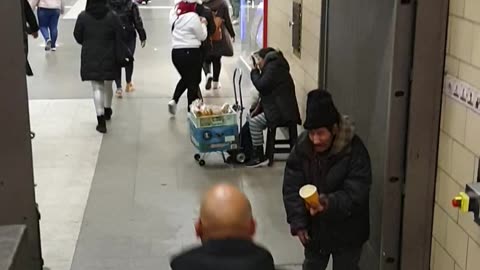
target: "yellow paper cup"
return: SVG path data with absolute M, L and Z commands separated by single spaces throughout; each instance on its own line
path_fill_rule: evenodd
M 303 186 L 299 191 L 299 193 L 300 197 L 304 199 L 307 204 L 311 207 L 316 207 L 320 206 L 319 196 L 317 190 L 316 186 L 308 184 L 308 185 Z

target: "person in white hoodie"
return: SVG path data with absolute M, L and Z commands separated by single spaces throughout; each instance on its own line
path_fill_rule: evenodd
M 172 34 L 172 60 L 174 65 L 181 77 L 177 85 L 172 99 L 169 103 L 169 111 L 172 115 L 176 115 L 176 108 L 180 98 L 187 89 L 188 103 L 188 110 L 190 110 L 190 104 L 195 100 L 200 97 L 200 89 L 199 85 L 201 81 L 202 59 L 202 53 L 200 48 L 201 44 L 207 37 L 207 20 L 196 13 L 197 3 L 202 3 L 197 0 L 175 0 L 176 3 L 170 14 L 170 22 Z
M 32 8 L 37 8 L 37 12 L 40 30 L 42 35 L 44 38 L 46 43 L 45 50 L 48 51 L 56 51 L 56 43 L 58 36 L 58 24 L 60 16 L 64 11 L 64 0 L 29 0 Z

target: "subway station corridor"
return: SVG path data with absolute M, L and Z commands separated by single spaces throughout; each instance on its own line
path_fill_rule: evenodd
M 253 170 L 224 165 L 220 156 L 210 156 L 205 167 L 199 167 L 193 158 L 195 151 L 189 140 L 186 110 L 186 95 L 182 99 L 177 117 L 172 119 L 166 110 L 178 77 L 170 58 L 170 27 L 168 22 L 171 0 L 154 0 L 147 6 L 142 6 L 141 11 L 148 37 L 146 49 L 137 48 L 134 77 L 135 92 L 114 101 L 112 121 L 108 125 L 108 134 L 103 136 L 95 131 L 96 119 L 90 84 L 80 82 L 80 47 L 72 38 L 76 15 L 85 7 L 85 0 L 67 0 L 67 9 L 60 23 L 58 51 L 45 53 L 42 39 L 30 40 L 30 60 L 35 76 L 28 79 L 32 131 L 37 133 L 33 143 L 36 195 L 41 215 L 40 225 L 45 269 L 58 270 L 131 270 L 169 269 L 169 257 L 197 242 L 194 231 L 194 221 L 197 217 L 200 195 L 214 183 L 229 182 L 241 188 L 251 200 L 258 227 L 256 241 L 270 249 L 277 265 L 290 269 L 299 269 L 303 258 L 303 249 L 297 239 L 291 236 L 285 216 L 281 193 L 284 162 L 277 162 L 273 167 Z M 223 87 L 220 91 L 203 92 L 208 101 L 216 103 L 233 102 L 232 75 L 236 67 L 242 68 L 245 73 L 243 86 L 247 102 L 251 87 L 246 66 L 238 57 L 225 59 L 221 80 Z
M 474 0 L 370 1 L 366 3 L 354 0 L 224 0 L 240 2 L 233 56 L 222 58 L 221 90 L 205 90 L 205 75 L 200 86 L 204 100 L 211 105 L 235 104 L 233 77 L 237 70 L 243 73 L 242 86 L 245 108 L 249 108 L 257 92 L 250 79 L 251 54 L 263 47 L 275 48 L 274 54 L 262 49 L 255 61 L 259 70 L 253 77 L 264 98 L 261 105 L 269 109 L 268 99 L 275 93 L 276 114 L 302 120 L 309 132 L 309 140 L 300 139 L 287 174 L 286 196 L 292 228 L 287 223 L 282 191 L 287 155 L 276 154 L 273 166 L 255 169 L 225 164 L 220 154 L 210 154 L 202 168 L 194 158 L 197 151 L 191 142 L 186 92 L 180 100 L 175 118 L 170 115 L 168 106 L 180 76 L 172 62 L 172 27 L 168 18 L 175 0 L 154 0 L 138 6 L 147 34 L 146 48 L 137 40 L 133 81 L 135 91 L 113 99 L 113 115 L 104 135 L 96 131 L 97 122 L 108 116 L 108 102 L 101 104 L 101 86 L 95 87 L 96 109 L 91 82 L 81 82 L 81 46 L 75 42 L 73 33 L 77 17 L 85 8 L 88 0 L 64 0 L 65 11 L 60 18 L 57 51 L 47 51 L 42 36 L 34 39 L 36 29 L 28 37 L 28 60 L 35 76 L 25 76 L 24 44 L 29 28 L 21 28 L 21 4 L 16 0 L 0 0 L 3 68 L 0 77 L 4 91 L 0 92 L 0 213 L 0 270 L 139 270 L 170 269 L 171 257 L 199 244 L 195 230 L 202 194 L 218 183 L 230 183 L 245 193 L 251 202 L 257 226 L 255 242 L 271 251 L 278 270 L 300 270 L 304 264 L 323 269 L 330 253 L 334 257 L 327 269 L 353 269 L 358 260 L 358 270 L 479 270 L 480 261 L 480 139 L 480 7 Z M 176 28 L 174 42 L 176 63 L 187 70 L 186 56 L 200 41 L 200 33 L 186 35 Z M 92 54 L 105 54 L 102 64 L 112 69 L 119 60 L 118 51 L 102 52 L 104 45 L 99 43 Z M 256 151 L 260 152 L 261 116 L 251 123 Z M 233 235 L 215 227 L 214 238 L 202 223 L 202 238 L 211 240 Z M 94 1 L 90 16 L 105 15 L 109 11 L 102 4 Z M 113 30 L 98 24 L 94 30 L 109 32 L 111 37 L 99 42 L 113 42 Z M 183 3 L 181 12 L 194 12 L 195 3 Z M 289 108 L 296 95 L 300 116 Z M 213 203 L 216 214 L 229 203 Z M 33 16 L 26 8 L 24 18 L 33 25 Z M 256 76 L 273 85 L 260 87 Z M 302 196 L 308 202 L 305 206 L 297 195 L 303 186 Z M 248 236 L 254 224 L 248 214 Z M 229 249 L 222 246 L 221 251 L 231 258 Z M 293 238 L 290 228 L 299 236 Z

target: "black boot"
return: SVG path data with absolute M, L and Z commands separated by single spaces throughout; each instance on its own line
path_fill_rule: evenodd
M 110 108 L 104 108 L 105 120 L 109 121 L 110 119 L 111 121 L 111 117 L 113 114 L 113 110 Z
M 97 124 L 96 130 L 101 133 L 107 133 L 107 130 L 105 116 L 103 115 L 101 116 L 97 116 L 98 126 Z
M 268 165 L 269 161 L 265 156 L 263 146 L 255 146 L 251 160 L 246 164 L 246 167 L 254 168 L 263 167 Z

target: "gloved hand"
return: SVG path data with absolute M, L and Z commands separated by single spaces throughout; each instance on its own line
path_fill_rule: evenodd
M 143 49 L 146 45 L 146 40 L 142 41 L 141 42 L 141 46 Z

